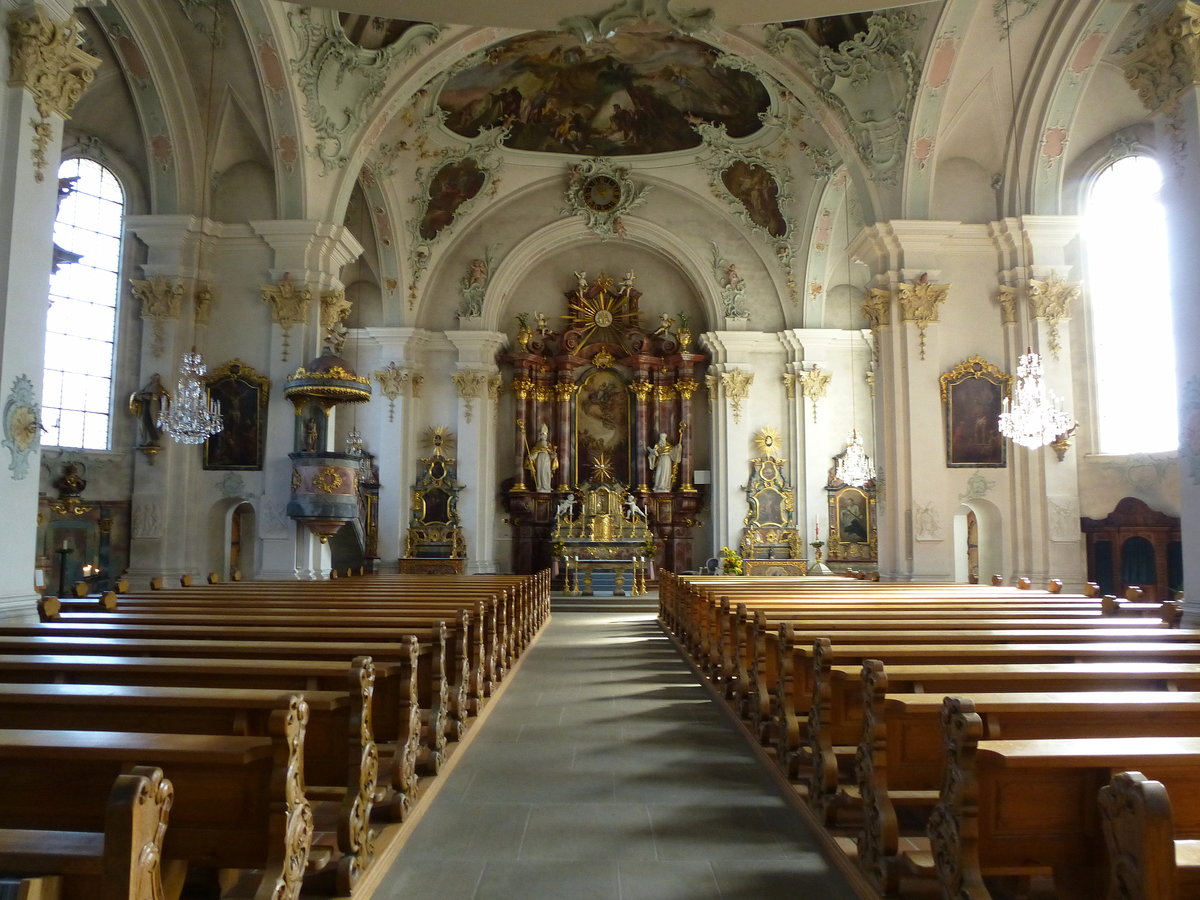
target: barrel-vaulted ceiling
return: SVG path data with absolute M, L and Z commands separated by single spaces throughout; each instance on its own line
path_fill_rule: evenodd
M 625 0 L 618 2 L 598 0 L 446 0 L 303 0 L 304 5 L 396 19 L 418 20 L 445 24 L 491 26 L 552 30 L 575 18 L 599 19 L 612 12 L 643 16 L 657 14 L 667 20 L 682 17 L 691 20 L 708 20 L 720 26 L 768 23 L 846 14 L 915 4 L 922 0 L 710 0 L 687 4 L 668 0 Z

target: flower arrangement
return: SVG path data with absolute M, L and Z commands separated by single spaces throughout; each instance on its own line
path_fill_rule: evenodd
M 728 547 L 722 547 L 721 553 L 722 557 L 722 573 L 728 575 L 742 575 L 744 571 L 743 559 L 740 554 Z
M 658 547 L 657 543 L 653 539 L 648 539 L 641 545 L 641 555 L 648 558 L 652 558 L 657 553 Z

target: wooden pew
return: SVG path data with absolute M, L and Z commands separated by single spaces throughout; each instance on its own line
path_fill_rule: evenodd
M 1200 788 L 1200 737 L 1145 737 L 983 741 L 983 724 L 968 698 L 946 697 L 943 724 L 948 756 L 941 793 L 928 827 L 933 862 L 944 895 L 975 900 L 991 897 L 983 878 L 988 871 L 1014 872 L 1050 867 L 1055 873 L 1055 889 L 1062 898 L 1093 898 L 1102 896 L 1108 871 L 1096 800 L 1099 790 L 1117 771 L 1134 770 L 1146 772 L 1179 796 L 1196 796 Z M 1176 829 L 1185 834 L 1200 834 L 1200 803 L 1176 811 Z
M 176 796 L 163 846 L 163 857 L 205 867 L 251 870 L 244 895 L 260 900 L 295 900 L 299 895 L 313 837 L 313 816 L 303 788 L 303 743 L 308 708 L 302 698 L 292 697 L 272 715 L 271 738 L 91 731 L 0 730 L 0 828 L 21 828 L 37 815 L 47 830 L 103 830 L 105 812 L 77 799 L 100 793 L 131 765 L 157 765 L 170 773 Z
M 204 687 L 212 689 L 243 688 L 248 684 L 280 692 L 305 691 L 346 691 L 346 685 L 360 679 L 355 668 L 342 662 L 296 659 L 231 659 L 80 655 L 0 654 L 0 683 L 38 684 L 42 683 Z M 388 763 L 382 780 L 391 790 L 377 803 L 392 820 L 402 820 L 410 812 L 418 791 L 418 765 L 422 752 L 420 715 L 416 700 L 415 667 L 416 647 L 413 641 L 411 664 L 374 663 L 375 682 L 373 716 L 377 745 L 384 762 Z
M 279 705 L 280 691 L 267 689 L 120 685 L 0 684 L 0 720 L 8 728 L 115 731 L 269 737 L 270 718 Z M 305 787 L 310 802 L 329 799 L 337 812 L 329 830 L 337 836 L 339 855 L 335 876 L 337 894 L 349 894 L 372 861 L 375 836 L 369 824 L 379 774 L 379 757 L 370 722 L 375 667 L 369 658 L 358 658 L 349 669 L 347 691 L 307 691 L 304 697 L 310 711 L 305 734 Z
M 1200 895 L 1200 839 L 1177 839 L 1170 798 L 1163 783 L 1148 779 L 1139 772 L 1123 772 L 1115 775 L 1109 785 L 1100 789 L 1099 804 L 1110 864 L 1108 896 L 1128 900 L 1186 900 Z
M 899 843 L 901 835 L 898 810 L 904 810 L 910 821 L 928 815 L 936 802 L 945 761 L 945 747 L 941 731 L 942 697 L 936 694 L 899 694 L 888 690 L 887 674 L 881 661 L 869 659 L 862 669 L 864 721 L 855 764 L 855 776 L 864 821 L 857 840 L 859 863 L 880 891 L 895 891 L 900 875 Z M 1115 692 L 975 693 L 970 697 L 988 738 L 1021 739 L 1123 736 L 1184 736 L 1200 734 L 1200 693 L 1119 691 Z
M 87 798 L 98 805 L 104 804 L 102 831 L 45 830 L 33 819 L 0 831 L 0 876 L 51 876 L 63 879 L 64 900 L 91 898 L 98 900 L 162 900 L 163 890 L 160 864 L 165 833 L 174 795 L 172 783 L 157 768 L 136 766 L 128 773 L 117 775 L 107 798 Z
M 91 653 L 108 649 L 118 653 L 155 653 L 209 657 L 319 659 L 348 659 L 360 653 L 368 653 L 378 662 L 408 662 L 411 643 L 417 640 L 408 628 L 378 627 L 365 633 L 358 628 L 311 625 L 266 624 L 251 616 L 233 618 L 224 628 L 214 625 L 127 625 L 104 621 L 98 623 L 53 621 L 35 625 L 0 625 L 0 639 L 14 639 L 8 646 L 17 650 L 23 643 L 25 652 L 57 652 L 71 645 L 52 642 L 75 638 L 75 647 Z M 443 621 L 422 627 L 416 662 L 418 707 L 427 713 L 427 765 L 436 772 L 444 757 L 447 737 L 456 739 L 466 723 L 469 675 L 467 644 L 467 614 L 460 609 L 453 633 Z M 447 679 L 447 658 L 455 668 L 455 679 Z M 176 645 L 155 645 L 158 640 L 176 640 Z

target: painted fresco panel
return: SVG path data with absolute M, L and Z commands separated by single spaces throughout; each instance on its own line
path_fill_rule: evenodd
M 577 432 L 577 472 L 581 481 L 591 476 L 594 459 L 603 454 L 610 460 L 617 480 L 629 484 L 629 435 L 630 427 L 629 394 L 625 383 L 619 374 L 611 370 L 597 370 L 586 378 L 577 396 L 576 416 Z

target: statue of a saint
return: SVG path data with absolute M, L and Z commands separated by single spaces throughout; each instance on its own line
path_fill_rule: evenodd
M 657 493 L 666 493 L 671 491 L 674 478 L 675 465 L 680 461 L 682 449 L 680 444 L 673 445 L 668 441 L 665 433 L 660 433 L 657 444 L 647 450 L 649 461 L 653 474 L 653 491 Z
M 165 400 L 169 401 L 170 397 L 162 383 L 159 375 L 155 373 L 145 387 L 131 395 L 129 401 L 130 412 L 136 417 L 138 430 L 136 448 L 141 449 L 158 447 L 161 439 L 161 430 L 158 421 Z
M 528 450 L 527 459 L 527 466 L 534 478 L 534 491 L 543 493 L 552 491 L 552 475 L 558 468 L 557 448 L 549 439 L 548 427 L 544 422 L 539 432 L 539 437 L 536 443 Z

